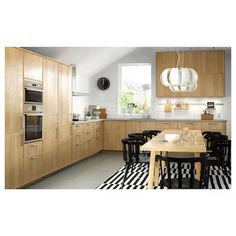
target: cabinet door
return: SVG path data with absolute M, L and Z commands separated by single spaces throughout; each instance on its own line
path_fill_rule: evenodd
M 43 151 L 43 171 L 44 175 L 46 175 L 55 171 L 58 169 L 57 166 L 58 145 L 58 127 L 52 127 L 50 128 L 44 129 Z
M 196 52 L 182 52 L 180 55 L 183 61 L 183 65 L 180 65 L 186 68 L 190 68 L 194 69 L 197 73 L 198 75 L 197 90 L 193 92 L 179 93 L 179 96 L 182 97 L 199 97 L 201 96 L 202 86 L 202 53 L 200 52 Z
M 177 65 L 177 53 L 175 52 L 161 52 L 156 54 L 156 77 L 157 75 L 156 82 L 156 89 L 157 97 L 179 97 L 179 93 L 175 93 L 171 91 L 168 87 L 166 87 L 161 83 L 160 76 L 163 70 L 167 69 L 168 68 L 176 67 Z
M 5 188 L 16 188 L 22 185 L 23 178 L 22 173 L 23 175 L 23 54 L 22 50 L 15 48 L 6 48 L 5 51 Z
M 220 97 L 225 96 L 225 80 L 224 51 L 210 51 L 208 52 L 202 52 L 202 81 L 203 79 L 202 86 L 202 95 L 206 97 Z
M 71 67 L 66 65 L 60 64 L 59 65 L 59 97 L 58 101 L 59 117 L 59 125 L 66 125 L 70 124 L 72 119 L 71 114 L 71 98 L 72 94 L 71 87 Z
M 58 168 L 62 168 L 68 165 L 72 162 L 71 154 L 72 138 L 71 139 L 72 127 L 70 126 L 59 126 L 58 129 L 58 151 L 57 166 Z
M 141 122 L 139 121 L 126 121 L 125 123 L 126 137 L 128 137 L 128 134 L 131 133 L 139 133 L 140 131 L 140 126 Z
M 43 97 L 44 105 L 43 103 L 44 115 L 44 128 L 46 129 L 54 127 L 59 124 L 58 123 L 58 63 L 48 59 L 43 59 L 43 85 L 44 89 L 43 93 Z
M 104 124 L 104 149 L 107 150 L 122 150 L 122 144 L 121 140 L 126 137 L 125 132 L 125 121 L 105 121 Z
M 42 57 L 38 55 L 33 54 L 28 52 L 24 52 L 24 78 L 27 79 L 33 80 L 37 81 L 42 82 Z
M 84 152 L 84 146 L 83 142 L 73 142 L 73 152 L 72 159 L 73 157 L 73 162 L 76 161 L 82 160 L 85 157 Z
M 42 167 L 42 152 L 41 154 L 37 154 L 25 157 L 24 160 L 23 164 L 24 166 L 24 184 L 26 184 L 38 179 L 39 178 L 43 176 Z
M 203 131 L 207 131 L 222 132 L 220 133 L 225 134 L 226 132 L 226 123 L 224 122 L 216 122 L 212 121 L 208 122 L 207 121 L 203 121 L 201 122 L 202 130 Z
M 145 130 L 155 130 L 156 128 L 156 122 L 152 121 L 142 121 L 140 125 L 140 131 L 143 132 Z
M 95 122 L 94 125 L 94 133 L 95 153 L 99 152 L 99 151 L 103 150 L 103 122 Z
M 160 131 L 167 129 L 178 129 L 178 123 L 174 121 L 171 122 L 165 121 L 161 122 L 155 122 L 155 126 L 157 130 L 162 130 Z
M 20 187 L 23 183 L 23 133 L 17 133 L 15 134 L 6 134 L 5 139 L 5 187 L 8 188 L 15 188 Z
M 187 128 L 191 130 L 201 130 L 201 122 L 178 122 L 178 128 L 180 129 Z
M 6 48 L 5 53 L 5 130 L 6 134 L 11 134 L 18 133 L 23 131 L 23 53 L 21 50 L 14 48 Z

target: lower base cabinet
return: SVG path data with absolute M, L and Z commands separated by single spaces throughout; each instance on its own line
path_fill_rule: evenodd
M 42 152 L 41 154 L 37 154 L 29 156 L 24 157 L 24 159 L 23 166 L 24 164 L 23 173 L 23 180 L 24 184 L 29 183 L 33 181 L 38 179 L 43 176 L 43 172 L 42 169 L 43 165 L 43 161 Z

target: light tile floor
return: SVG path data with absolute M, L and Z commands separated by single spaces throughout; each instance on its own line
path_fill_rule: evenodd
M 121 152 L 103 151 L 87 159 L 82 161 L 77 164 L 65 169 L 60 171 L 37 182 L 27 187 L 29 189 L 94 189 L 120 168 L 124 165 L 123 157 Z

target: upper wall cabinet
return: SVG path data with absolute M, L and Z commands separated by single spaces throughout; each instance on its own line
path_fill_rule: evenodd
M 204 77 L 203 78 L 202 94 L 205 96 L 212 97 L 221 97 L 225 96 L 225 65 L 224 52 L 222 51 L 211 51 L 209 52 L 202 52 L 202 68 Z
M 27 79 L 38 81 L 42 82 L 42 57 L 28 52 L 24 52 L 24 78 Z
M 157 97 L 221 97 L 225 96 L 225 88 L 224 83 L 225 79 L 224 72 L 224 51 L 205 51 L 201 52 L 199 51 L 191 52 L 179 52 L 179 67 L 189 67 L 194 69 L 198 74 L 198 86 L 196 91 L 191 93 L 175 93 L 171 92 L 169 88 L 163 85 L 160 80 L 160 75 L 164 69 L 172 67 L 176 67 L 177 63 L 177 52 L 161 52 L 156 54 L 156 65 L 157 73 L 156 71 L 157 79 L 157 87 L 156 89 L 157 93 Z

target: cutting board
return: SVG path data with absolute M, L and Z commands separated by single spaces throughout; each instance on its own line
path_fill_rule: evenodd
M 106 108 L 100 108 L 99 111 L 100 111 L 100 115 L 99 118 L 102 119 L 106 119 L 107 117 Z

